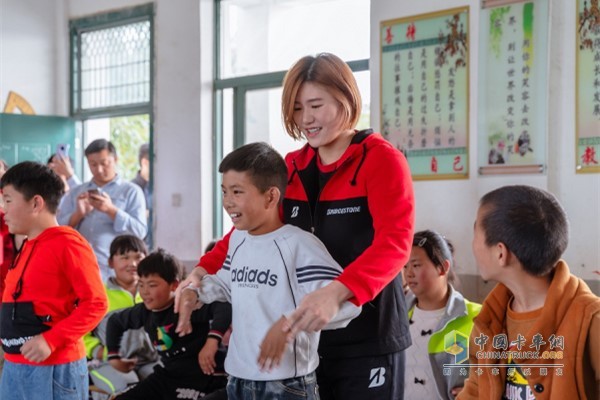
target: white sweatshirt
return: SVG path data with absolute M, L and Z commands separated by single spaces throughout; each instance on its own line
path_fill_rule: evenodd
M 279 380 L 307 375 L 315 370 L 319 364 L 317 351 L 320 333 L 300 332 L 293 343 L 288 344 L 279 366 L 268 372 L 261 372 L 258 365 L 259 347 L 270 327 L 284 315 L 288 315 L 298 306 L 305 295 L 327 285 L 342 272 L 342 268 L 330 255 L 321 241 L 315 236 L 292 225 L 285 225 L 275 231 L 262 235 L 251 235 L 244 231 L 235 230 L 230 237 L 228 254 L 222 268 L 214 275 L 206 275 L 203 280 L 200 298 L 201 302 L 226 301 L 231 302 L 233 311 L 232 324 L 233 328 L 225 365 L 226 372 L 237 378 L 256 381 Z M 347 326 L 349 321 L 360 314 L 361 308 L 349 302 L 344 302 L 339 311 L 325 329 L 335 329 Z

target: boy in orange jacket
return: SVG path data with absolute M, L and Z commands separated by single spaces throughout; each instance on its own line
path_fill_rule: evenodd
M 69 227 L 59 226 L 56 219 L 56 211 L 64 189 L 62 180 L 46 166 L 32 162 L 22 162 L 10 168 L 0 180 L 5 207 L 5 221 L 11 233 L 25 235 L 27 239 L 12 264 L 6 277 L 0 316 L 0 336 L 6 359 L 0 385 L 0 398 L 13 400 L 44 399 L 88 399 L 88 378 L 84 346 L 82 336 L 95 327 L 106 313 L 107 301 L 95 256 L 89 244 L 78 232 Z
M 458 399 L 599 399 L 600 389 L 600 299 L 592 293 L 584 281 L 572 275 L 565 261 L 560 259 L 568 244 L 568 224 L 566 214 L 554 196 L 548 192 L 528 186 L 506 186 L 486 194 L 481 200 L 474 228 L 473 252 L 482 278 L 499 282 L 485 300 L 479 314 L 475 319 L 469 342 L 471 370 Z

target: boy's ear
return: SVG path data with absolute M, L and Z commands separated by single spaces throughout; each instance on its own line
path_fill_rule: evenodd
M 45 208 L 45 201 L 42 196 L 38 195 L 34 195 L 32 199 L 32 202 L 34 211 L 40 212 L 41 211 Z
M 281 196 L 281 192 L 280 191 L 277 187 L 273 186 L 268 189 L 266 193 L 267 205 L 268 206 L 273 206 L 278 207 L 279 205 L 279 201 Z
M 171 286 L 171 290 L 174 291 L 176 290 L 180 283 L 177 279 L 176 281 L 175 281 L 170 284 Z
M 498 242 L 495 246 L 494 248 L 497 261 L 499 266 L 503 267 L 507 266 L 510 262 L 510 252 L 506 245 L 502 242 Z
M 110 256 L 108 259 L 108 266 L 112 269 L 114 269 L 113 262 L 113 257 L 115 256 Z

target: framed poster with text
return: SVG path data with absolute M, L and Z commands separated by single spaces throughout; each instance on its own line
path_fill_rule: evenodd
M 594 172 L 600 172 L 600 4 L 600 0 L 577 0 L 577 39 L 576 58 L 577 62 L 576 127 L 576 169 L 577 173 Z
M 548 83 L 547 79 L 548 57 L 547 44 L 548 30 L 548 0 L 517 1 L 507 5 L 484 8 L 481 12 L 480 23 L 480 40 L 479 75 L 478 80 L 482 83 L 479 88 L 478 135 L 478 158 L 479 172 L 483 174 L 508 173 L 542 173 L 546 162 L 546 146 Z
M 406 155 L 414 180 L 437 179 L 467 179 L 469 171 L 469 154 L 468 150 L 469 136 L 469 14 L 468 7 L 453 9 L 381 22 L 380 29 L 380 40 L 381 46 L 380 59 L 381 131 L 385 138 Z

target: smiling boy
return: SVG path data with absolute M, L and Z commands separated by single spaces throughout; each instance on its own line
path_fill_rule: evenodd
M 225 376 L 213 376 L 216 364 L 215 358 L 221 339 L 231 323 L 231 306 L 226 303 L 217 303 L 205 306 L 192 313 L 193 333 L 181 337 L 175 334 L 177 315 L 173 312 L 174 292 L 182 278 L 182 266 L 175 257 L 160 249 L 141 260 L 136 270 L 139 277 L 139 292 L 144 302 L 118 312 L 110 317 L 107 327 L 107 342 L 109 363 L 117 370 L 127 372 L 133 368 L 135 361 L 122 358 L 120 346 L 122 336 L 127 330 L 143 328 L 149 336 L 160 357 L 164 366 L 156 366 L 153 373 L 131 389 L 119 394 L 115 399 L 124 400 L 134 399 L 145 400 L 171 398 L 200 398 L 226 385 Z
M 205 275 L 198 295 L 200 302 L 227 301 L 232 302 L 233 316 L 233 330 L 224 367 L 230 376 L 227 388 L 228 399 L 288 399 L 293 392 L 305 399 L 318 399 L 315 371 L 318 364 L 317 350 L 320 332 L 300 332 L 292 343 L 286 343 L 287 334 L 282 331 L 285 315 L 293 311 L 305 295 L 329 283 L 343 271 L 317 237 L 292 225 L 284 225 L 278 211 L 287 185 L 287 169 L 283 158 L 271 147 L 264 143 L 251 143 L 236 149 L 224 158 L 219 167 L 222 174 L 223 207 L 230 216 L 235 228 L 231 235 L 228 253 L 223 267 L 214 275 Z M 360 308 L 346 301 L 326 329 L 335 329 L 345 326 L 360 313 Z
M 150 342 L 147 335 L 143 329 L 131 330 L 126 332 L 121 342 L 121 352 L 129 359 L 135 359 L 135 363 L 130 365 L 132 370 L 126 374 L 116 370 L 107 362 L 106 353 L 106 326 L 111 315 L 119 310 L 131 307 L 143 301 L 138 291 L 138 285 L 139 277 L 136 269 L 148 252 L 145 243 L 139 238 L 133 235 L 120 235 L 113 240 L 110 246 L 109 266 L 115 271 L 115 276 L 109 278 L 105 285 L 106 292 L 109 302 L 109 312 L 95 330 L 84 337 L 88 359 L 93 360 L 89 365 L 90 376 L 94 385 L 105 392 L 113 394 L 124 390 L 127 386 L 135 383 L 151 374 L 154 367 L 158 362 L 158 354 Z

